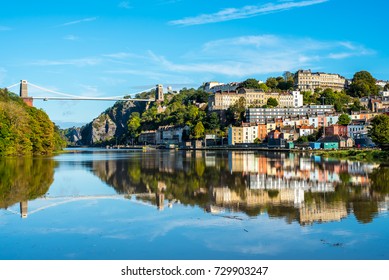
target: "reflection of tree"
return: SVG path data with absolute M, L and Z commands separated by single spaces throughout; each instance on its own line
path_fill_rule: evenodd
M 355 201 L 354 203 L 353 201 L 353 206 L 354 214 L 357 220 L 362 223 L 368 223 L 372 222 L 373 218 L 378 214 L 378 206 L 376 201 Z
M 369 175 L 371 182 L 372 190 L 380 194 L 385 195 L 389 194 L 389 166 L 381 166 L 378 168 L 374 169 L 372 173 Z
M 0 208 L 6 208 L 18 202 L 23 201 L 31 200 L 43 195 L 46 193 L 53 181 L 55 164 L 54 160 L 41 158 L 37 159 L 27 158 L 7 158 L 5 159 L 0 159 Z
M 287 222 L 287 223 L 291 223 L 295 220 L 298 220 L 298 210 L 295 208 L 291 206 L 276 205 L 272 205 L 267 208 L 267 211 L 270 217 L 275 217 L 279 218 L 284 217 Z

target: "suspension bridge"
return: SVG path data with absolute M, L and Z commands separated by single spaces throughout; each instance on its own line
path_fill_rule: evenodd
M 155 88 L 154 87 L 138 92 L 126 95 L 105 97 L 91 97 L 83 96 L 61 92 L 43 87 L 32 83 L 25 80 L 21 80 L 21 81 L 5 88 L 10 89 L 19 86 L 19 94 L 23 101 L 30 106 L 33 106 L 33 100 L 41 100 L 45 101 L 54 100 L 60 101 L 71 100 L 96 101 L 127 101 L 148 102 L 163 101 L 163 88 L 160 84 L 155 87 L 156 92 L 155 94 L 155 98 L 144 99 L 140 98 L 132 98 L 129 96 L 149 91 Z M 29 85 L 33 88 L 38 91 L 41 96 L 29 96 Z

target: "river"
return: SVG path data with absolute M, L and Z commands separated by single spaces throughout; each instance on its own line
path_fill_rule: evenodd
M 0 158 L 0 260 L 44 260 L 55 259 L 94 260 L 149 259 L 166 260 L 183 259 L 218 260 L 281 259 L 286 260 L 389 259 L 389 167 L 381 164 L 324 159 L 316 156 L 288 153 L 258 152 L 153 151 L 78 149 L 50 158 Z

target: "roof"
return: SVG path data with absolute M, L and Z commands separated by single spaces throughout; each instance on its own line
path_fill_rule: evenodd
M 303 125 L 299 128 L 302 129 L 314 129 L 314 127 L 312 126 Z
M 346 140 L 346 139 L 338 135 L 334 135 L 332 136 L 327 136 L 323 138 L 323 137 L 318 140 L 317 142 L 321 143 L 338 142 Z

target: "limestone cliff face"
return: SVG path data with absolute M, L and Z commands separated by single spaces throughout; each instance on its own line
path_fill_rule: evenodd
M 126 101 L 124 102 L 118 102 L 101 114 L 91 122 L 81 128 L 82 143 L 85 145 L 96 145 L 113 144 L 117 143 L 122 145 L 125 141 L 127 130 L 127 122 L 132 112 L 138 112 L 142 113 L 147 105 L 143 102 L 138 102 Z
M 68 145 L 82 145 L 81 132 L 79 127 L 74 127 L 70 128 L 62 130 L 64 132 L 62 132 L 66 140 Z

